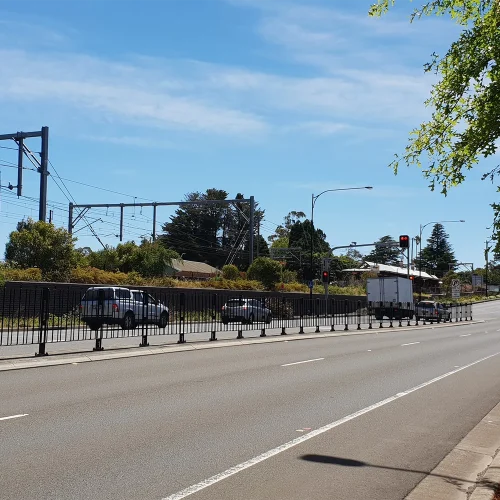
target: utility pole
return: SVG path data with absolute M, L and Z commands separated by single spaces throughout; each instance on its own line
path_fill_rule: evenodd
M 39 221 L 46 221 L 47 215 L 47 202 L 48 166 L 48 152 L 49 128 L 45 125 L 40 131 L 28 132 L 18 132 L 10 134 L 6 134 L 0 135 L 0 140 L 13 140 L 18 146 L 18 171 L 17 196 L 22 196 L 23 174 L 23 155 L 26 155 L 37 164 L 37 170 L 40 175 L 39 217 Z M 40 161 L 34 156 L 24 143 L 24 139 L 41 137 L 41 144 Z
M 488 246 L 491 241 L 492 240 L 486 240 L 485 243 L 485 250 L 484 254 L 485 258 L 485 296 L 488 297 L 488 281 L 489 261 L 489 253 L 490 247 Z

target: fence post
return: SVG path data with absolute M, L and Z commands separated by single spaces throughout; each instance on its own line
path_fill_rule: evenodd
M 370 301 L 367 303 L 368 311 L 368 319 L 369 325 L 368 329 L 372 329 L 372 301 Z
M 470 303 L 470 319 L 472 322 L 473 318 L 472 312 L 473 308 L 473 303 Z
M 285 327 L 286 321 L 286 311 L 284 299 L 283 297 L 279 297 L 278 299 L 278 303 L 279 305 L 278 309 L 280 313 L 282 324 L 282 328 L 281 335 L 286 335 L 286 325 Z
M 383 323 L 383 317 L 384 317 L 382 313 L 385 312 L 385 305 L 382 307 L 382 302 L 378 302 L 379 306 L 379 313 L 380 321 L 379 328 L 384 328 Z M 384 309 L 384 311 L 382 310 L 383 309 Z
M 316 314 L 316 328 L 315 333 L 320 333 L 320 329 L 319 325 L 320 321 L 319 299 L 317 298 L 315 302 Z
M 468 305 L 466 302 L 465 307 L 465 321 L 468 321 Z
M 389 327 L 392 328 L 393 328 L 393 324 L 394 308 L 394 302 L 391 302 L 390 305 L 390 323 Z
M 96 330 L 95 346 L 92 351 L 103 351 L 102 343 L 102 339 L 104 323 L 104 306 L 105 294 L 103 289 L 98 290 L 98 309 L 97 313 L 101 320 L 100 325 L 98 330 Z
M 330 331 L 333 332 L 335 331 L 335 305 L 336 303 L 334 299 L 330 299 L 331 301 L 331 327 Z
M 303 334 L 304 332 L 303 320 L 304 308 L 304 299 L 303 296 L 300 300 L 300 325 L 299 334 Z
M 35 353 L 35 356 L 45 356 L 49 354 L 46 351 L 46 344 L 48 332 L 49 305 L 50 291 L 47 287 L 42 290 L 41 304 L 39 326 L 39 348 L 38 353 Z
M 348 325 L 348 301 L 346 298 L 344 301 L 344 322 L 345 328 L 344 326 L 344 331 L 348 331 L 349 330 Z
M 142 318 L 142 323 L 141 328 L 142 332 L 142 340 L 138 347 L 148 347 L 149 345 L 147 337 L 148 337 L 148 331 L 149 309 L 149 297 L 147 293 L 143 292 Z
M 216 335 L 216 319 L 217 299 L 217 294 L 213 294 L 212 297 L 212 324 L 210 341 L 215 341 L 217 340 Z
M 409 302 L 407 302 L 407 310 L 408 314 L 407 319 L 407 325 L 408 327 L 412 325 L 410 324 L 411 308 L 411 303 Z
M 357 326 L 357 330 L 361 330 L 361 302 L 359 299 L 357 302 L 357 320 L 358 324 Z
M 460 322 L 462 322 L 463 310 L 463 304 L 460 304 Z
M 177 343 L 181 344 L 186 342 L 185 339 L 185 293 L 181 293 L 179 299 L 179 339 Z
M 399 327 L 402 327 L 402 303 L 400 302 L 398 303 L 399 313 Z

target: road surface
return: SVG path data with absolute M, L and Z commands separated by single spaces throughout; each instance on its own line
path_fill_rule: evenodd
M 474 319 L 486 319 L 483 323 L 411 331 L 375 330 L 373 334 L 252 345 L 6 372 L 0 373 L 0 497 L 11 499 L 182 499 L 202 500 L 319 499 L 401 500 L 500 400 L 500 314 L 496 303 L 477 306 Z

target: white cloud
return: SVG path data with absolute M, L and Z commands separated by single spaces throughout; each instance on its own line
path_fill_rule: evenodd
M 170 82 L 167 75 L 157 81 L 155 67 L 141 75 L 141 67 L 128 64 L 116 63 L 73 54 L 69 55 L 32 56 L 24 51 L 4 51 L 0 52 L 0 64 L 5 70 L 0 81 L 0 99 L 24 101 L 40 100 L 62 102 L 74 107 L 105 118 L 115 117 L 131 124 L 164 128 L 172 127 L 187 130 L 225 134 L 258 134 L 266 131 L 267 125 L 260 117 L 218 104 L 207 103 L 190 94 L 182 95 L 182 85 L 174 80 Z
M 117 145 L 153 149 L 177 149 L 180 147 L 173 142 L 160 138 L 154 140 L 150 138 L 146 138 L 141 136 L 117 136 L 95 135 L 83 135 L 81 139 L 97 142 L 113 144 Z
M 129 128 L 162 129 L 256 138 L 275 132 L 306 132 L 323 136 L 345 132 L 354 136 L 369 129 L 411 128 L 428 116 L 423 104 L 435 78 L 422 73 L 420 67 L 404 65 L 405 59 L 394 53 L 394 45 L 377 45 L 383 38 L 397 36 L 400 43 L 414 44 L 409 25 L 399 20 L 389 21 L 347 14 L 337 10 L 300 5 L 292 1 L 226 0 L 235 5 L 257 7 L 262 14 L 256 32 L 271 48 L 265 57 L 279 58 L 290 67 L 286 72 L 267 72 L 190 60 L 168 60 L 135 55 L 112 61 L 76 53 L 0 49 L 2 76 L 0 80 L 0 99 L 5 109 L 14 102 L 30 105 L 34 102 L 60 112 L 58 118 L 66 116 L 65 109 L 71 108 L 72 119 L 77 115 L 93 122 L 125 126 L 123 137 L 107 132 L 101 135 L 109 142 L 124 141 L 131 145 L 135 133 Z

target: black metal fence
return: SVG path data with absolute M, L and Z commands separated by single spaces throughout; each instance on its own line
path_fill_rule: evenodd
M 207 333 L 207 340 L 216 341 L 218 332 L 234 332 L 236 338 L 243 338 L 245 332 L 256 331 L 262 336 L 269 334 L 287 335 L 287 330 L 304 333 L 306 327 L 320 333 L 320 327 L 328 327 L 330 331 L 369 328 L 367 329 L 416 325 L 428 322 L 452 321 L 453 322 L 472 320 L 472 304 L 449 304 L 445 306 L 446 316 L 417 318 L 414 303 L 368 303 L 363 300 L 300 296 L 264 295 L 247 294 L 238 292 L 221 294 L 210 290 L 192 293 L 168 289 L 149 292 L 119 287 L 99 288 L 85 292 L 71 287 L 52 289 L 44 287 L 2 289 L 0 308 L 0 346 L 38 344 L 38 355 L 45 355 L 47 344 L 59 342 L 95 341 L 94 350 L 102 350 L 102 340 L 127 337 L 140 337 L 140 346 L 148 346 L 148 336 L 176 335 L 179 343 L 184 343 L 188 334 Z

